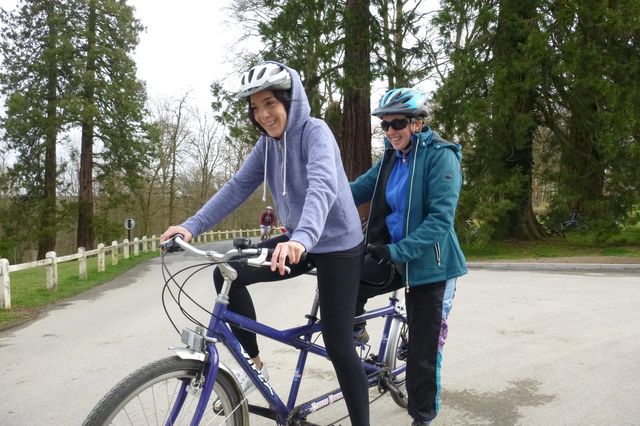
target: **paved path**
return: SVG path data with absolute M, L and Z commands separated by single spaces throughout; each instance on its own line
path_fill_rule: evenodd
M 493 270 L 475 267 L 459 281 L 444 355 L 442 410 L 434 425 L 571 425 L 582 424 L 627 425 L 640 424 L 640 277 L 634 270 L 621 273 Z M 93 405 L 118 379 L 151 360 L 170 355 L 166 347 L 179 344 L 179 339 L 166 320 L 160 301 L 161 280 L 158 260 L 150 261 L 134 269 L 120 278 L 51 309 L 27 325 L 0 333 L 0 390 L 0 425 L 79 425 Z M 312 277 L 301 277 L 281 283 L 251 286 L 260 317 L 276 327 L 287 327 L 302 320 L 310 305 L 314 287 Z M 260 339 L 263 357 L 269 364 L 272 385 L 287 396 L 287 383 L 294 366 L 294 356 L 288 348 Z M 336 386 L 329 362 L 311 357 L 301 391 L 303 397 Z M 407 415 L 385 395 L 372 404 L 372 425 L 410 425 Z M 326 425 L 346 415 L 345 405 L 338 403 L 310 417 L 311 421 Z M 213 300 L 208 272 L 191 289 L 199 300 Z M 191 259 L 180 253 L 170 260 L 176 267 L 193 263 Z M 265 425 L 273 423 L 257 418 L 252 424 Z M 379 296 L 370 306 L 385 301 Z

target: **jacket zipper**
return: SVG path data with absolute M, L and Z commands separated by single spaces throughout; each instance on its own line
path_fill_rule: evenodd
M 417 162 L 418 148 L 420 144 L 420 140 L 416 136 L 415 149 L 413 159 L 409 193 L 407 207 L 405 227 L 405 238 L 408 233 L 411 204 L 416 163 Z M 409 276 L 408 261 L 405 264 L 405 281 L 406 293 L 409 293 L 410 288 L 409 281 Z
M 441 252 L 439 243 L 436 243 L 434 246 L 435 255 L 436 259 L 437 267 L 439 268 L 441 264 Z
M 370 223 L 371 217 L 371 215 L 374 210 L 374 203 L 375 197 L 372 197 L 372 199 L 367 220 L 367 232 L 365 236 L 365 248 L 368 243 L 368 231 Z M 381 163 L 376 179 L 376 181 L 373 193 L 375 196 L 378 185 L 381 172 L 383 168 L 383 164 Z

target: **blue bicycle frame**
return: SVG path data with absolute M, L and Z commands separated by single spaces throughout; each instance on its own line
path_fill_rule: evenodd
M 227 309 L 228 302 L 223 295 L 217 297 L 213 312 L 208 326 L 206 350 L 209 359 L 206 380 L 192 424 L 198 424 L 208 403 L 219 367 L 219 356 L 216 343 L 221 342 L 228 348 L 233 357 L 249 376 L 269 405 L 270 409 L 249 405 L 249 411 L 273 419 L 279 424 L 284 424 L 294 408 L 302 418 L 343 398 L 342 392 L 337 389 L 295 406 L 307 358 L 309 353 L 329 358 L 325 348 L 311 341 L 312 336 L 321 331 L 321 325 L 317 320 L 317 291 L 314 303 L 306 325 L 280 330 L 268 326 L 235 313 Z M 295 371 L 286 405 L 271 386 L 260 375 L 239 342 L 230 330 L 229 325 L 247 330 L 300 350 Z M 380 348 L 374 363 L 365 362 L 364 366 L 367 374 L 369 387 L 377 384 L 392 322 L 395 317 L 406 323 L 406 319 L 396 306 L 398 300 L 394 295 L 387 306 L 372 310 L 356 318 L 354 323 L 381 317 L 386 317 Z M 406 367 L 402 366 L 390 372 L 395 375 L 402 373 Z

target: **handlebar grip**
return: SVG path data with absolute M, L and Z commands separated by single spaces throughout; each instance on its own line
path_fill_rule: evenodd
M 180 234 L 175 234 L 168 240 L 163 243 L 160 244 L 160 247 L 164 249 L 164 251 L 168 253 L 184 251 L 184 249 L 177 244 L 176 240 L 175 242 L 176 238 L 181 238 L 179 239 L 184 240 L 184 235 Z

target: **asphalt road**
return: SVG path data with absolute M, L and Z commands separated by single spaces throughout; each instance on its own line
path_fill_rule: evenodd
M 483 269 L 477 264 L 468 275 L 460 279 L 449 324 L 449 334 L 444 353 L 441 412 L 433 425 L 640 425 L 640 276 L 636 270 L 605 272 L 559 271 Z M 79 425 L 98 399 L 123 376 L 152 360 L 171 355 L 168 346 L 180 346 L 179 338 L 166 318 L 159 298 L 162 282 L 158 259 L 142 264 L 120 278 L 48 310 L 35 321 L 0 333 L 0 425 Z M 275 284 L 258 284 L 250 287 L 260 319 L 282 329 L 302 322 L 314 295 L 314 278 L 306 276 Z M 262 358 L 268 363 L 272 386 L 286 399 L 289 381 L 295 364 L 295 353 L 284 346 L 260 339 Z M 310 356 L 301 391 L 301 399 L 336 387 L 329 362 Z M 384 395 L 371 404 L 371 425 L 410 425 L 407 414 Z M 311 416 L 309 420 L 321 424 L 332 424 L 347 414 L 343 403 L 337 403 Z M 213 296 L 210 272 L 204 272 L 191 287 L 194 295 L 208 307 Z M 194 259 L 179 253 L 170 260 L 174 268 L 194 263 Z M 256 417 L 252 424 L 265 425 L 274 423 Z M 369 307 L 384 303 L 384 296 L 371 301 Z M 371 399 L 378 397 L 377 391 L 371 390 Z M 338 424 L 349 425 L 348 420 L 339 420 Z M 188 322 L 178 320 L 179 329 Z M 259 403 L 260 397 L 254 394 L 252 400 Z

